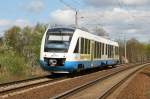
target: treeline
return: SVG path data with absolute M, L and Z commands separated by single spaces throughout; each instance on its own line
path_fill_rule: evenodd
M 0 78 L 4 75 L 14 75 L 18 76 L 19 75 L 21 76 L 30 75 L 31 72 L 29 71 L 31 70 L 39 65 L 39 56 L 41 40 L 44 33 L 46 29 L 47 25 L 39 24 L 35 25 L 37 26 L 32 27 L 28 27 L 28 26 L 23 28 L 17 27 L 19 26 L 14 26 L 9 29 L 6 32 L 5 30 L 4 36 L 0 38 Z
M 134 38 L 131 39 L 126 42 L 126 46 L 127 58 L 129 62 L 139 62 L 150 61 L 150 43 L 142 43 L 137 40 Z M 122 63 L 124 60 L 125 52 L 125 48 L 124 44 L 125 45 L 123 41 L 119 41 L 120 49 L 120 58 Z

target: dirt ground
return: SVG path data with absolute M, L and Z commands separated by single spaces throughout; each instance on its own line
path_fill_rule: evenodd
M 150 66 L 147 67 L 140 72 L 134 77 L 136 78 L 133 78 L 126 88 L 122 90 L 118 97 L 116 98 L 119 99 L 150 99 Z

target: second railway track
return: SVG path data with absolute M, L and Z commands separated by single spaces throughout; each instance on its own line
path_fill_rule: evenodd
M 64 76 L 57 78 L 52 78 L 48 76 L 50 75 L 46 75 L 46 76 L 37 77 L 29 79 L 17 81 L 7 83 L 1 84 L 0 85 L 0 97 L 4 95 L 6 95 L 12 92 L 18 91 L 26 89 L 31 88 L 42 85 L 50 83 L 61 80 L 66 78 L 66 76 Z
M 145 65 L 141 65 L 136 67 L 130 67 L 123 70 L 117 71 L 115 73 L 109 74 L 103 77 L 101 77 L 97 79 L 86 83 L 82 85 L 75 88 L 69 90 L 56 96 L 52 97 L 52 99 L 76 99 L 76 98 L 87 99 L 88 97 L 94 99 L 92 98 L 96 99 L 94 98 L 101 99 L 106 99 L 116 88 L 117 90 L 117 87 L 124 83 L 127 79 L 141 69 L 145 66 L 149 64 L 143 64 Z M 108 87 L 103 91 L 102 92 L 103 93 L 99 93 L 99 95 L 95 97 L 93 97 L 89 95 L 87 95 L 91 93 L 85 90 L 88 89 L 88 88 L 91 90 L 89 91 L 93 90 L 89 88 L 89 87 L 93 86 L 98 83 L 101 82 L 103 82 L 105 80 L 109 79 L 109 78 L 121 73 L 126 72 L 126 71 L 130 71 L 128 75 L 121 80 L 117 82 L 115 83 L 117 84 L 115 84 L 110 87 L 105 86 Z M 84 93 L 85 95 L 85 96 L 83 95 Z M 102 91 L 98 91 L 100 92 Z

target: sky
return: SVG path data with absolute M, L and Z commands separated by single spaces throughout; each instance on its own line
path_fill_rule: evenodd
M 22 28 L 26 26 L 33 26 L 37 23 L 47 23 L 52 24 L 69 25 L 74 24 L 75 8 L 78 12 L 78 22 L 80 27 L 84 27 L 89 29 L 92 30 L 93 28 L 100 27 L 104 28 L 107 33 L 109 33 L 111 39 L 123 39 L 125 34 L 127 39 L 134 38 L 135 38 L 143 42 L 147 42 L 150 41 L 150 27 L 149 29 L 150 23 L 150 0 L 1 0 L 0 7 L 0 36 L 2 36 L 5 30 L 15 25 L 22 27 Z

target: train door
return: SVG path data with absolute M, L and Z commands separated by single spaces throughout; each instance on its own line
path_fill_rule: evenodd
M 94 67 L 94 53 L 95 55 L 94 49 L 95 45 L 94 41 L 91 41 L 91 43 L 90 53 L 91 57 L 90 55 L 91 64 L 91 67 Z

